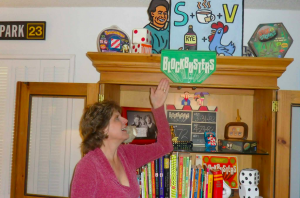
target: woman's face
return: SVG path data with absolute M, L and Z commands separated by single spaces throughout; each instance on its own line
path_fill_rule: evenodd
M 139 125 L 139 120 L 141 120 L 137 117 L 134 118 L 134 123 L 135 125 Z
M 127 119 L 121 116 L 119 112 L 115 111 L 112 116 L 109 122 L 109 124 L 105 130 L 108 136 L 108 138 L 119 139 L 123 141 L 124 140 L 128 139 L 129 136 L 126 130 L 125 131 L 126 125 L 126 124 L 128 121 Z
M 147 123 L 151 123 L 150 117 L 147 116 L 145 119 Z
M 145 120 L 142 118 L 141 117 L 140 122 L 143 126 L 145 124 Z

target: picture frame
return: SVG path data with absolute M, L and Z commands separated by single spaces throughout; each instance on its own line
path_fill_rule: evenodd
M 152 113 L 151 108 L 147 108 L 127 107 L 121 107 L 122 117 L 126 118 L 128 121 L 127 125 L 130 126 L 136 126 L 137 128 L 137 134 L 136 138 L 129 144 L 150 144 L 156 142 L 157 133 L 157 129 L 153 114 Z

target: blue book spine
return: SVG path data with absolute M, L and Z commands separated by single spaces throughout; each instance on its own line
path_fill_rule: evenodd
M 189 197 L 190 198 L 192 197 L 192 192 L 193 182 L 192 183 L 193 176 L 193 168 L 191 168 L 190 182 L 190 191 L 189 194 L 190 192 Z
M 160 196 L 158 197 L 163 198 L 164 198 L 164 157 L 160 157 L 162 158 L 159 158 L 159 194 Z
M 196 168 L 195 179 L 195 188 L 194 193 L 195 191 L 194 196 L 194 198 L 197 198 L 198 192 L 199 194 L 198 189 L 199 181 L 198 180 L 199 174 L 199 170 L 200 169 Z

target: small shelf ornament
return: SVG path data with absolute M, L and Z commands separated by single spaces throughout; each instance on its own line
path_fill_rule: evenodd
M 225 139 L 242 139 L 246 140 L 248 136 L 248 125 L 246 123 L 242 122 L 241 123 L 241 118 L 239 114 L 239 109 L 237 109 L 237 115 L 236 122 L 232 122 L 228 123 L 225 127 Z

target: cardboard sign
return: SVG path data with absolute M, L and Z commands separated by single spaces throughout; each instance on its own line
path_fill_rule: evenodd
M 213 168 L 214 169 L 219 169 L 222 171 L 222 175 L 224 180 L 230 188 L 234 189 L 238 189 L 239 184 L 238 179 L 238 158 L 234 156 L 223 156 L 225 155 L 220 156 L 200 155 L 196 155 L 196 165 L 200 164 L 201 165 L 206 165 L 209 169 Z
M 46 38 L 46 22 L 44 21 L 12 21 L 10 22 L 0 22 L 0 40 L 45 40 Z
M 243 12 L 244 8 L 243 4 L 243 0 L 208 1 L 206 0 L 201 1 L 197 0 L 171 0 L 170 19 L 170 49 L 199 50 L 216 51 L 219 56 L 242 56 L 243 34 Z
M 175 83 L 201 83 L 209 77 L 216 69 L 216 52 L 190 51 L 167 50 L 163 50 L 161 56 L 161 71 L 167 76 Z

